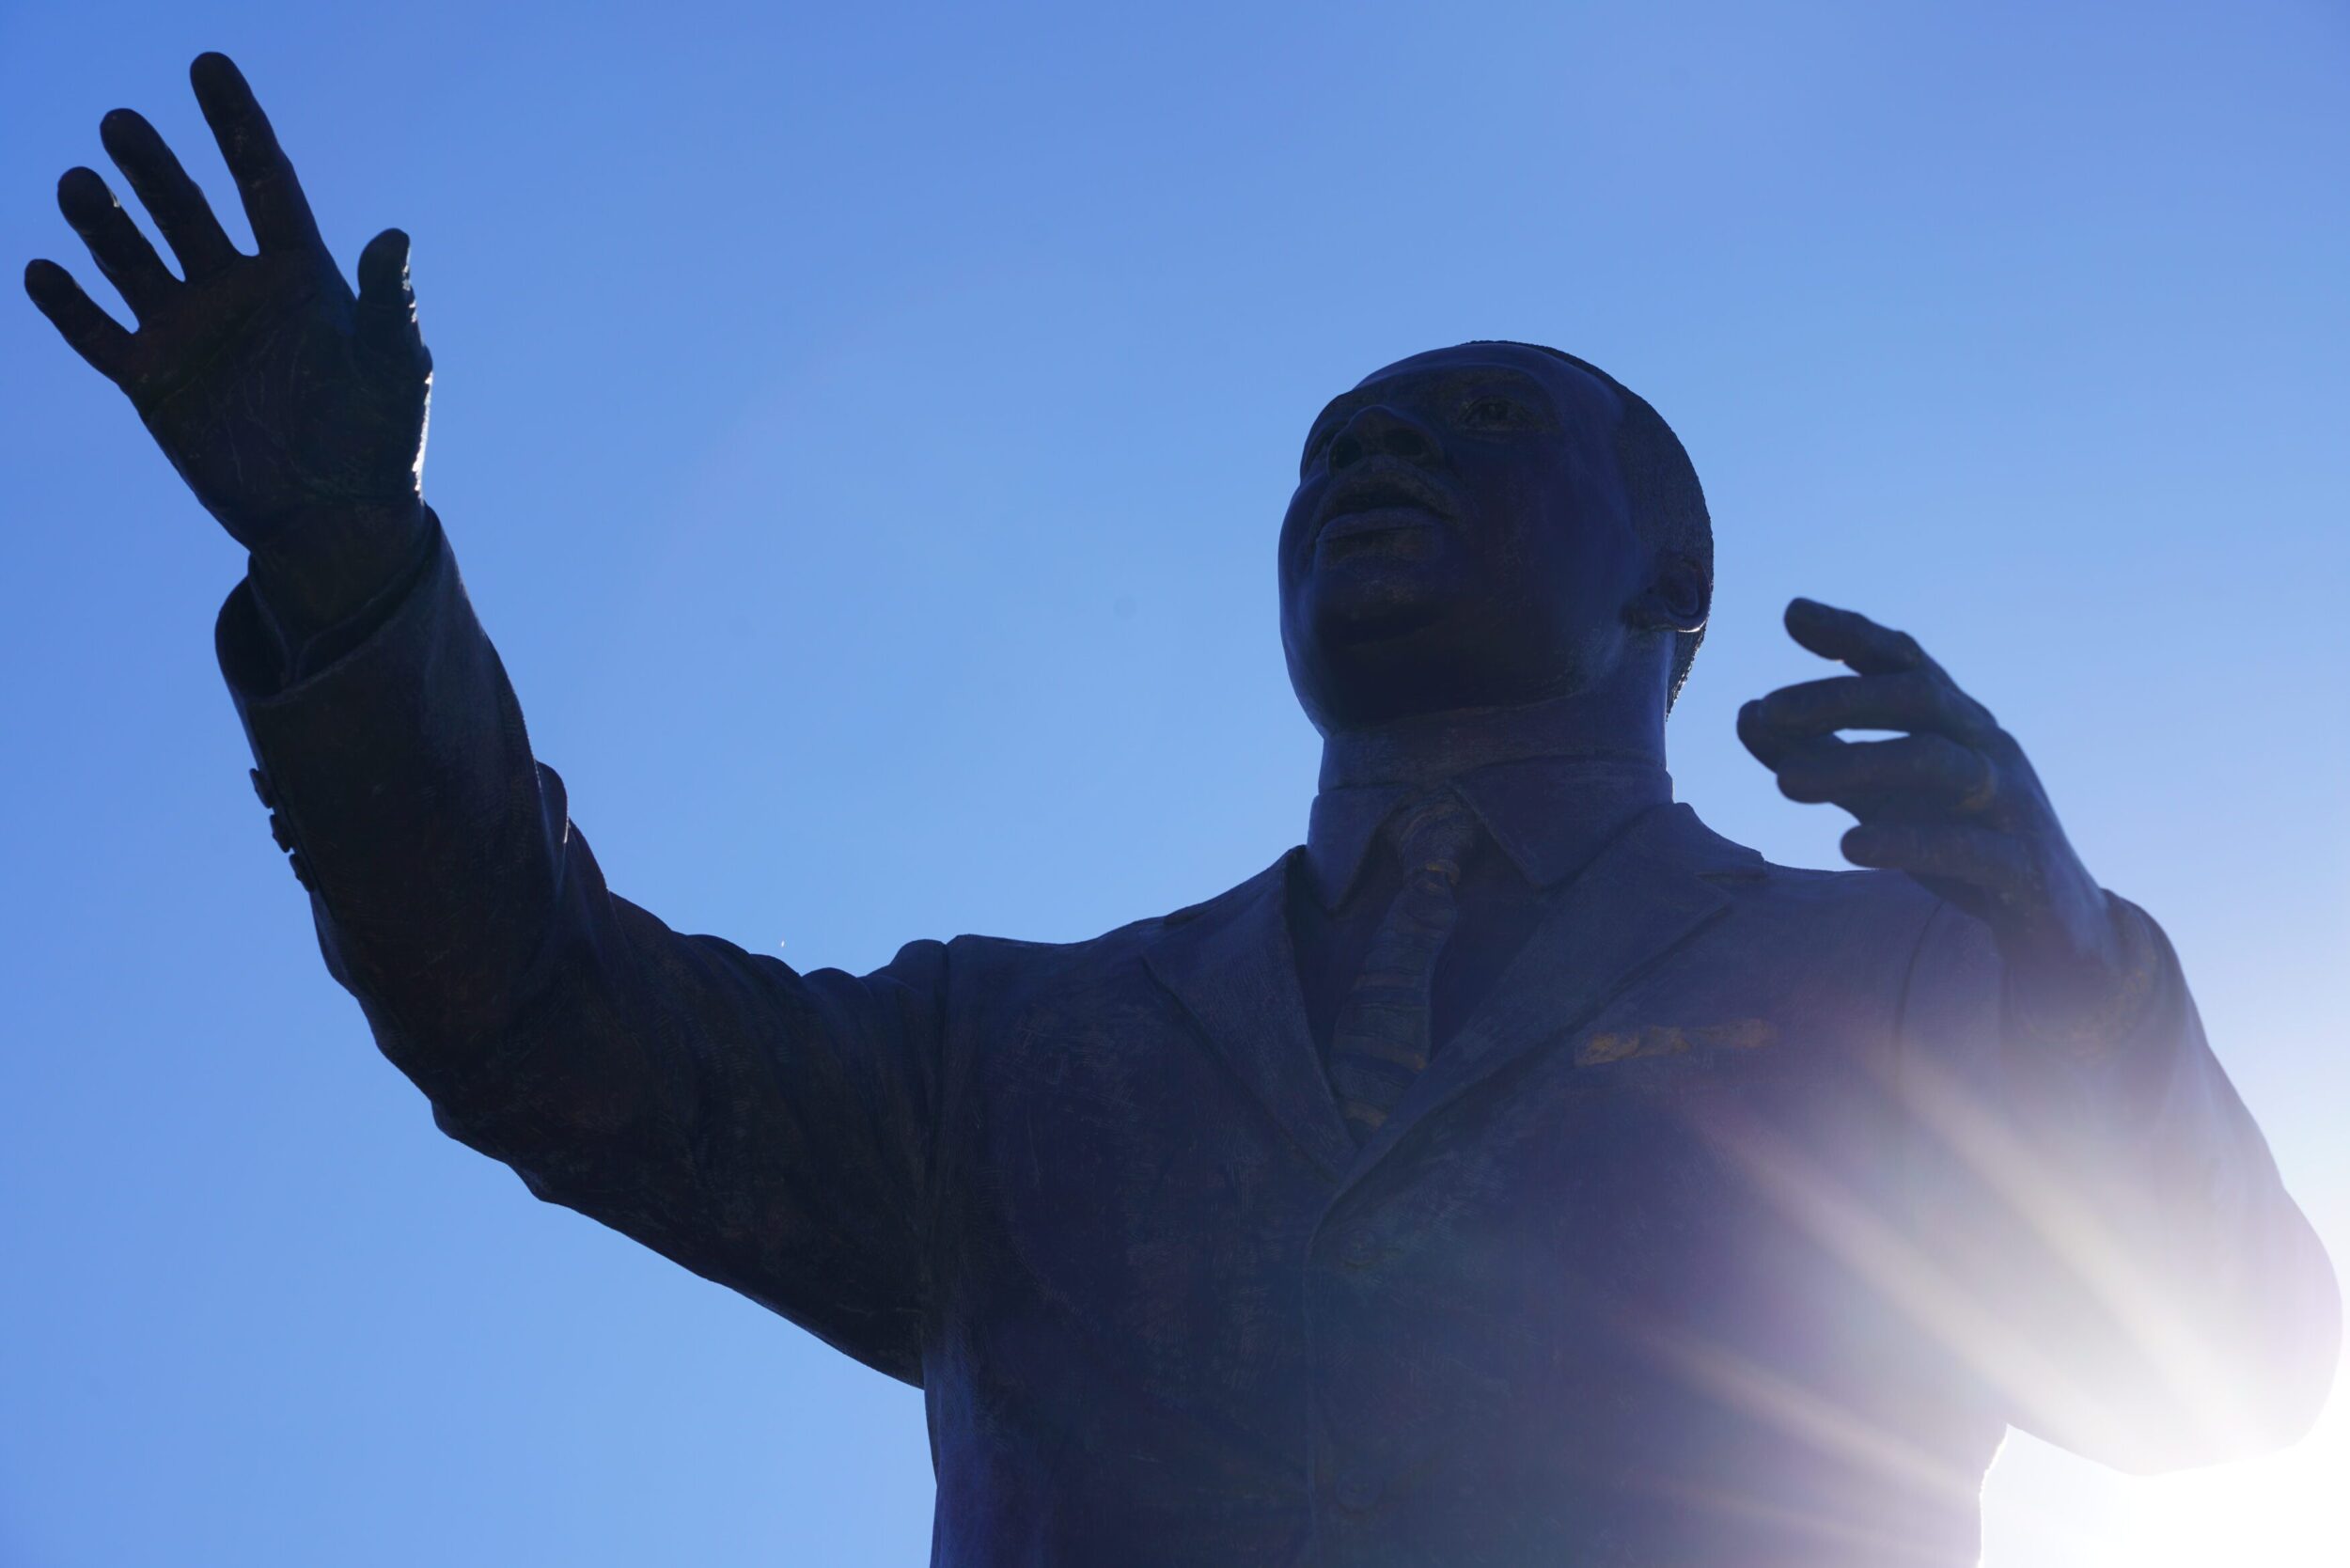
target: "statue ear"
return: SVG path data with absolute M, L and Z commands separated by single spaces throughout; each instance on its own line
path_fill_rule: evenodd
M 1659 557 L 1654 577 L 1626 608 L 1627 620 L 1637 630 L 1694 634 L 1705 629 L 1710 604 L 1710 584 L 1695 563 L 1679 555 L 1663 555 Z

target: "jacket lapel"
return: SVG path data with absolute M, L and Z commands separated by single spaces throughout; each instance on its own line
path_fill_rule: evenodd
M 1145 961 L 1154 977 L 1182 1003 L 1202 1032 L 1285 1131 L 1334 1183 L 1342 1178 L 1357 1151 L 1339 1111 L 1308 1026 L 1286 912 L 1286 881 L 1292 854 L 1183 922 L 1168 925 L 1146 950 Z
M 1426 1117 L 1541 1045 L 1574 1032 L 1627 985 L 1726 910 L 1731 899 L 1709 876 L 1761 870 L 1761 857 L 1711 834 L 1684 805 L 1656 808 L 1637 820 L 1577 876 L 1553 892 L 1547 911 L 1483 1003 L 1411 1086 L 1388 1121 L 1364 1144 L 1348 1178 L 1357 1180 Z

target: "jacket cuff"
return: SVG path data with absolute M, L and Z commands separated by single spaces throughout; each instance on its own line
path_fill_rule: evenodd
M 536 802 L 507 801 L 509 792 L 534 785 L 530 768 L 499 765 L 523 745 L 521 724 L 494 651 L 474 616 L 451 553 L 435 519 L 427 549 L 411 577 L 333 635 L 341 645 L 311 669 L 289 671 L 248 581 L 230 592 L 215 625 L 216 654 L 257 763 L 252 778 L 298 880 L 333 909 L 337 923 L 358 929 L 402 925 L 401 889 L 417 858 L 460 852 L 453 836 L 484 833 L 493 823 L 539 820 Z
M 240 698 L 273 695 L 321 671 L 369 639 L 416 591 L 421 582 L 448 553 L 438 516 L 427 506 L 425 535 L 408 564 L 348 619 L 296 645 L 291 644 L 249 575 L 232 591 L 216 622 L 216 651 L 232 689 Z
M 2012 975 L 2003 989 L 2003 1007 L 2010 1037 L 2088 1062 L 2103 1062 L 2124 1051 L 2169 984 L 2178 977 L 2178 962 L 2151 917 L 2132 902 L 2107 892 L 2107 914 L 2122 957 L 2109 992 L 2092 1008 L 2060 1022 L 2034 1017 L 2016 996 Z
M 2184 1074 L 2198 1078 L 2208 1058 L 2175 950 L 2154 919 L 2136 904 L 2108 892 L 2110 914 L 2124 957 L 2115 990 L 2093 1013 L 2055 1026 L 2031 1018 L 2004 986 L 2001 1008 L 2010 1070 L 2044 1090 L 2052 1077 L 2062 1077 L 2089 1092 L 2126 1124 L 2157 1115 Z

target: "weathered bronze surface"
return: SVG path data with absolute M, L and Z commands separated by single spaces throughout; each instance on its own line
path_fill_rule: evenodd
M 1664 724 L 1709 613 L 1712 534 L 1695 472 L 1661 417 L 1606 374 L 1546 348 L 1480 341 L 1377 369 L 1313 419 L 1277 544 L 1283 638 L 1296 692 L 1326 743 L 1308 843 L 1212 901 L 1079 943 L 915 942 L 872 975 L 811 972 L 666 926 L 607 890 L 472 611 L 420 479 L 430 371 L 397 230 L 368 243 L 350 289 L 237 69 L 211 54 L 191 73 L 250 216 L 258 254 L 239 254 L 154 130 L 129 110 L 105 117 L 103 142 L 181 265 L 174 277 L 91 170 L 60 181 L 60 208 L 138 320 L 126 331 L 50 261 L 27 268 L 30 295 L 87 363 L 119 385 L 199 500 L 252 557 L 219 621 L 219 656 L 258 762 L 254 780 L 311 900 L 327 961 L 447 1131 L 570 1204 L 925 1390 L 938 1481 L 935 1560 L 945 1563 L 1804 1565 L 1973 1562 L 1981 1477 L 2009 1423 L 2133 1470 L 2248 1453 L 2297 1436 L 2327 1392 L 2340 1324 L 2333 1273 L 2207 1045 L 2167 939 L 2081 865 L 2016 741 L 1909 636 L 1809 600 L 1789 606 L 1789 633 L 1849 672 L 1770 693 L 1743 710 L 1739 733 L 1790 797 L 1848 808 L 1850 873 L 1785 870 L 1714 835 L 1669 797 Z

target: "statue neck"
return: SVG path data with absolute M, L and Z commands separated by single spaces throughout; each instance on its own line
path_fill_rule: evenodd
M 1582 694 L 1518 706 L 1457 710 L 1414 716 L 1380 726 L 1326 733 L 1319 779 L 1323 790 L 1378 783 L 1432 786 L 1487 765 L 1542 758 L 1649 762 L 1662 769 L 1665 761 L 1662 711 L 1651 705 L 1622 711 Z

